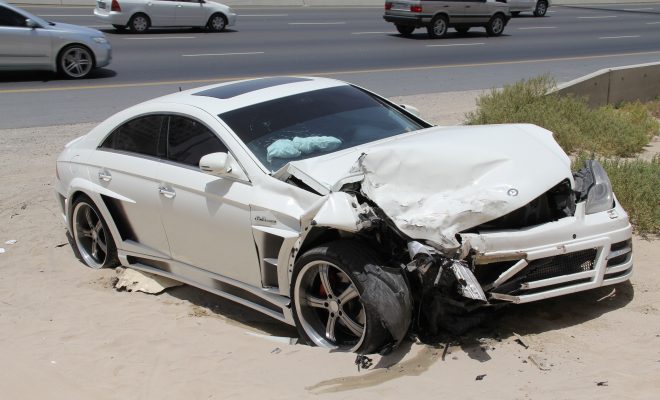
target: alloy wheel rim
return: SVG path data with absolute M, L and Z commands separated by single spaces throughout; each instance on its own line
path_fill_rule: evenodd
M 133 26 L 136 31 L 143 31 L 147 29 L 147 22 L 146 18 L 140 16 L 135 18 L 133 22 Z
M 545 3 L 541 2 L 542 3 L 539 3 L 537 7 L 537 11 L 539 15 L 544 15 L 546 12 L 546 7 Z
M 443 19 L 439 19 L 435 22 L 434 27 L 434 33 L 439 36 L 443 35 L 446 29 L 446 25 Z
M 86 264 L 93 268 L 101 268 L 107 259 L 108 246 L 106 233 L 100 218 L 92 207 L 85 203 L 79 203 L 74 210 L 73 215 L 73 226 L 74 239 L 79 252 Z
M 66 74 L 72 77 L 82 77 L 89 73 L 93 64 L 90 53 L 82 48 L 76 47 L 67 50 L 62 57 L 62 67 Z
M 294 290 L 297 317 L 304 331 L 314 344 L 320 347 L 349 351 L 356 351 L 362 344 L 366 331 L 366 315 L 357 288 L 349 276 L 334 264 L 323 261 L 315 261 L 307 264 L 303 267 L 298 275 Z
M 219 30 L 223 29 L 225 25 L 223 17 L 217 16 L 215 17 L 214 17 L 212 21 L 212 25 L 215 30 Z
M 501 18 L 496 18 L 493 23 L 493 25 L 492 29 L 494 33 L 498 34 L 502 31 L 503 27 L 503 23 Z

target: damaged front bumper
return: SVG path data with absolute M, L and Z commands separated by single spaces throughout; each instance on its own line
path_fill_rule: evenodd
M 524 303 L 600 287 L 625 281 L 632 275 L 633 260 L 632 253 L 632 229 L 626 213 L 617 202 L 612 210 L 589 215 L 585 214 L 584 203 L 579 203 L 574 216 L 553 222 L 518 230 L 462 234 L 463 243 L 472 249 L 472 271 L 490 301 L 503 301 L 517 303 Z

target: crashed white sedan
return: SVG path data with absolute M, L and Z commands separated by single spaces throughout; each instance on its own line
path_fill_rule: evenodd
M 607 175 L 598 163 L 590 160 L 582 170 L 572 172 L 570 160 L 546 129 L 531 125 L 433 127 L 406 108 L 353 85 L 325 78 L 275 77 L 215 85 L 172 94 L 134 106 L 107 119 L 89 133 L 69 143 L 57 160 L 57 198 L 80 259 L 93 269 L 121 265 L 173 278 L 227 298 L 297 327 L 302 338 L 311 344 L 364 354 L 392 349 L 410 332 L 421 334 L 460 327 L 474 312 L 503 304 L 528 302 L 626 281 L 632 274 L 631 224 L 612 192 Z

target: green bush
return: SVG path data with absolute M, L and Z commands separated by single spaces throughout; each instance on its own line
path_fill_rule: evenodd
M 477 99 L 478 110 L 466 115 L 466 124 L 532 123 L 553 131 L 558 142 L 567 153 L 582 151 L 591 152 L 604 156 L 630 157 L 640 152 L 660 128 L 660 124 L 651 116 L 647 107 L 640 103 L 628 104 L 619 109 L 608 106 L 595 109 L 590 108 L 585 99 L 555 94 L 547 94 L 555 85 L 554 80 L 545 75 L 505 86 L 502 90 L 493 90 Z

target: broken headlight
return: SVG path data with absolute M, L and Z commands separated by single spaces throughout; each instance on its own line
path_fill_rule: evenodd
M 614 197 L 611 184 L 606 172 L 600 163 L 595 160 L 588 160 L 586 163 L 586 169 L 590 171 L 593 179 L 593 182 L 588 190 L 586 201 L 586 214 L 592 214 L 608 210 L 614 208 Z

